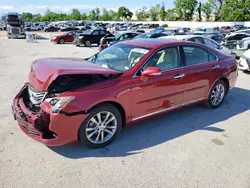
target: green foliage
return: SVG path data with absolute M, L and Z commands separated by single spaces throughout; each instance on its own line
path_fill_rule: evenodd
M 31 13 L 25 12 L 23 14 L 22 12 L 21 18 L 22 18 L 24 22 L 30 22 L 32 20 L 33 16 Z
M 81 15 L 79 10 L 77 9 L 73 9 L 71 15 L 70 16 L 72 20 L 81 20 Z
M 176 10 L 179 16 L 180 21 L 181 20 L 188 21 L 194 20 L 193 19 L 194 12 L 198 3 L 197 0 L 176 0 L 175 3 Z
M 100 9 L 98 8 L 96 8 L 90 11 L 88 16 L 88 20 L 94 20 L 92 21 L 96 20 L 99 20 L 100 18 Z
M 118 10 L 117 15 L 119 19 L 124 20 L 130 20 L 132 18 L 133 14 L 129 9 L 123 6 L 121 7 L 119 7 Z
M 166 20 L 171 21 L 177 21 L 178 19 L 178 14 L 176 9 L 174 8 L 172 9 L 168 9 L 166 12 Z
M 88 17 L 86 13 L 82 13 L 81 18 L 81 20 L 87 20 L 87 16 Z
M 166 17 L 166 14 L 165 5 L 163 1 L 161 6 L 160 13 L 160 17 L 161 21 L 164 21 Z
M 228 0 L 222 5 L 220 15 L 221 13 L 222 18 L 226 21 L 249 21 L 250 19 L 250 0 Z
M 156 5 L 151 7 L 149 11 L 149 15 L 152 21 L 158 21 L 160 19 L 159 14 L 160 16 L 161 6 L 160 4 L 156 4 Z
M 144 7 L 136 11 L 136 17 L 138 21 L 145 21 L 149 16 L 149 14 L 147 10 L 147 7 Z
M 213 5 L 212 3 L 214 3 L 210 0 L 206 2 L 207 3 L 202 4 L 201 9 L 204 14 L 205 14 L 207 22 L 208 20 L 209 22 L 212 13 L 213 13 L 214 10 Z

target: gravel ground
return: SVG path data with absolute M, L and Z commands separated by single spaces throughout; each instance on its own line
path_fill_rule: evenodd
M 150 188 L 157 187 L 214 187 L 225 188 L 234 187 L 246 188 L 250 187 L 250 95 L 249 75 L 240 71 L 237 85 L 227 97 L 221 108 L 214 110 L 208 110 L 200 105 L 196 105 L 147 120 L 125 129 L 117 140 L 107 148 L 94 150 L 83 147 L 78 144 L 67 145 L 60 147 L 48 147 L 31 139 L 21 132 L 12 116 L 10 106 L 15 95 L 27 80 L 30 64 L 36 59 L 46 57 L 88 57 L 97 51 L 97 47 L 89 48 L 82 47 L 78 48 L 70 44 L 60 45 L 53 44 L 46 40 L 40 40 L 36 43 L 28 43 L 24 40 L 7 39 L 4 32 L 0 32 L 0 126 L 0 188 L 55 187 L 65 188 L 74 187 L 116 187 L 146 187 Z M 51 34 L 45 34 L 48 38 Z

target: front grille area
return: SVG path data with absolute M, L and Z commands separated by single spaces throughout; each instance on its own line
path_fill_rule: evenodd
M 28 92 L 30 101 L 35 105 L 38 105 L 42 103 L 46 96 L 46 92 L 38 92 L 34 90 L 34 89 L 29 86 L 28 87 Z
M 14 34 L 18 35 L 21 34 L 20 29 L 21 28 L 16 28 L 12 27 L 11 29 L 11 33 Z

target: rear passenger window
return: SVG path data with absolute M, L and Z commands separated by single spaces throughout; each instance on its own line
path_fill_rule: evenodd
M 186 62 L 186 66 L 189 66 L 204 63 L 216 60 L 217 59 L 216 56 L 198 47 L 192 46 L 184 46 L 183 48 L 185 56 Z
M 195 38 L 191 38 L 187 40 L 190 41 L 198 43 L 203 44 L 203 42 L 201 38 L 199 37 L 193 37 Z

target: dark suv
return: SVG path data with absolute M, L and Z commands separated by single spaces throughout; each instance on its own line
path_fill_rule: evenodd
M 104 30 L 100 29 L 96 29 L 92 30 L 87 30 L 80 33 L 77 33 L 74 40 L 73 44 L 77 45 L 75 46 L 79 46 L 83 45 L 87 47 L 90 47 L 92 43 L 93 44 L 99 44 L 101 38 L 105 36 L 108 33 Z

